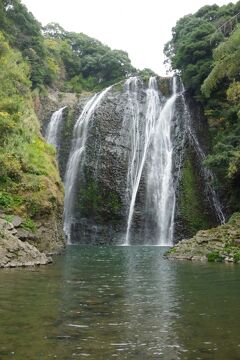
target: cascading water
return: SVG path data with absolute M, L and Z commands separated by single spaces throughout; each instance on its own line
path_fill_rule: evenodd
M 154 207 L 154 215 L 156 219 L 157 231 L 155 242 L 158 245 L 168 245 L 172 244 L 174 223 L 175 203 L 175 194 L 172 171 L 172 157 L 173 149 L 171 137 L 171 124 L 174 113 L 174 105 L 177 97 L 176 86 L 176 78 L 173 79 L 173 95 L 168 99 L 163 107 L 159 94 L 156 78 L 151 76 L 146 94 L 146 106 L 144 119 L 144 123 L 141 131 L 140 122 L 138 95 L 138 81 L 137 77 L 127 80 L 126 85 L 128 99 L 127 108 L 131 116 L 129 135 L 129 142 L 131 145 L 127 181 L 128 194 L 130 195 L 130 200 L 127 223 L 127 229 L 125 239 L 125 245 L 129 245 L 131 240 L 130 235 L 137 195 L 146 159 L 149 158 L 150 162 L 147 178 L 147 204 Z M 146 209 L 147 212 L 151 210 L 153 209 Z
M 172 172 L 173 158 L 173 146 L 171 136 L 172 121 L 175 110 L 175 102 L 178 95 L 177 92 L 177 77 L 173 77 L 172 95 L 166 102 L 160 113 L 160 115 L 157 121 L 153 141 L 153 147 L 151 156 L 150 169 L 148 176 L 148 195 L 152 201 L 148 201 L 148 203 L 153 205 L 156 218 L 157 231 L 156 234 L 157 240 L 156 244 L 162 246 L 167 246 L 172 245 L 174 226 L 175 204 L 175 191 Z
M 82 111 L 74 126 L 73 135 L 72 147 L 69 158 L 66 171 L 64 184 L 65 186 L 64 213 L 64 231 L 67 237 L 69 242 L 72 240 L 70 238 L 71 234 L 71 226 L 73 222 L 73 211 L 74 205 L 75 187 L 79 170 L 83 167 L 84 161 L 84 155 L 86 144 L 89 125 L 90 122 L 94 113 L 100 104 L 102 100 L 106 94 L 112 87 L 110 86 L 100 93 L 95 95 L 87 102 Z
M 140 124 L 140 110 L 138 98 L 138 83 L 139 79 L 136 77 L 131 77 L 126 81 L 125 85 L 127 96 L 127 101 L 123 123 L 123 126 L 125 126 L 127 121 L 130 126 L 129 133 L 129 141 L 131 145 L 131 148 L 129 156 L 129 163 L 127 177 L 127 192 L 130 202 L 132 196 L 134 185 L 136 181 L 140 163 L 140 155 L 139 148 L 141 139 L 140 138 L 140 130 L 139 132 Z M 127 120 L 130 118 L 130 121 Z
M 52 114 L 50 121 L 47 128 L 45 136 L 46 140 L 49 144 L 51 144 L 57 148 L 57 142 L 59 129 L 61 125 L 63 117 L 63 112 L 66 107 L 66 106 L 61 108 Z
M 124 245 L 137 244 L 166 246 L 171 245 L 173 241 L 174 227 L 181 232 L 182 221 L 181 214 L 177 205 L 180 198 L 178 190 L 181 190 L 181 175 L 183 167 L 186 137 L 190 138 L 201 162 L 205 159 L 205 155 L 191 126 L 191 117 L 184 99 L 184 90 L 177 77 L 168 80 L 172 87 L 172 97 L 165 99 L 158 87 L 158 80 L 154 77 L 150 77 L 147 90 L 141 78 L 132 77 L 125 82 L 125 90 L 123 95 L 118 91 L 111 93 L 110 101 L 100 103 L 110 88 L 105 89 L 102 93 L 94 95 L 86 104 L 75 124 L 73 132 L 73 138 L 65 176 L 64 230 L 69 242 L 96 243 L 100 241 L 104 243 L 119 244 L 119 237 Z M 206 180 L 206 193 L 221 222 L 224 218 L 217 195 L 211 184 L 213 176 L 204 166 L 202 178 Z M 93 192 L 89 195 L 89 183 L 96 184 L 96 176 L 99 181 L 97 188 L 93 187 Z M 96 203 L 86 209 L 84 201 L 94 201 L 96 196 Z M 101 107 L 94 118 L 95 111 L 100 104 Z M 76 201 L 77 197 L 82 201 L 79 205 Z M 89 125 L 95 118 L 94 127 Z M 126 230 L 123 241 L 122 229 Z M 85 169 L 90 169 L 86 174 Z
M 130 245 L 130 231 L 133 217 L 136 198 L 147 154 L 148 149 L 155 126 L 156 118 L 156 114 L 158 113 L 160 105 L 158 94 L 156 90 L 156 79 L 152 76 L 149 81 L 149 87 L 147 91 L 147 105 L 145 121 L 143 131 L 143 136 L 141 136 L 140 129 L 140 125 L 139 106 L 137 97 L 138 93 L 137 85 L 138 79 L 134 77 L 127 80 L 126 84 L 128 96 L 128 104 L 132 118 L 130 124 L 130 128 L 129 132 L 131 148 L 129 162 L 127 181 L 127 186 L 130 197 L 130 202 L 127 223 L 127 228 L 125 240 L 125 245 Z

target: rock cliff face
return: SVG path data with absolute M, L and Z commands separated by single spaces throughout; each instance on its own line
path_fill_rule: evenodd
M 84 156 L 84 165 L 78 169 L 78 179 L 74 192 L 74 216 L 71 229 L 71 243 L 112 244 L 123 244 L 126 231 L 129 202 L 127 184 L 129 157 L 131 146 L 129 134 L 131 116 L 126 116 L 127 94 L 123 82 L 114 86 L 102 100 L 93 115 L 89 124 L 86 146 Z M 173 119 L 172 136 L 174 147 L 173 166 L 172 173 L 176 190 L 176 200 L 175 232 L 174 237 L 175 241 L 187 236 L 191 236 L 197 231 L 218 223 L 212 203 L 212 199 L 202 196 L 205 186 L 205 180 L 201 169 L 202 164 L 192 143 L 187 128 L 191 115 L 195 117 L 193 113 L 189 112 L 182 94 L 176 101 L 176 111 Z M 146 243 L 146 238 L 151 239 L 154 235 L 155 224 L 150 209 L 146 207 L 148 166 L 150 160 L 147 156 L 137 194 L 131 229 L 132 237 L 132 244 L 141 244 Z M 70 102 L 62 101 L 51 111 L 55 111 L 62 106 L 69 106 L 64 111 L 64 118 L 58 141 L 58 161 L 62 178 L 64 179 L 68 159 L 71 148 L 73 127 L 85 104 L 89 98 L 85 95 L 77 101 Z M 143 82 L 137 93 L 140 111 L 140 135 L 144 136 L 143 130 L 144 114 L 146 107 L 146 94 L 147 86 Z M 164 102 L 171 94 L 171 78 L 158 78 L 159 96 Z M 51 114 L 49 110 L 43 118 L 43 130 L 47 125 Z M 196 132 L 196 136 L 205 138 L 207 133 Z M 192 126 L 199 130 L 198 117 Z
M 19 122 L 21 131 L 16 131 L 16 134 L 5 134 L 4 143 L 9 144 L 4 147 L 5 155 L 2 154 L 1 170 L 0 209 L 0 221 L 7 222 L 13 227 L 10 233 L 5 227 L 1 229 L 0 246 L 1 250 L 0 259 L 1 266 L 20 266 L 49 263 L 45 254 L 58 252 L 65 246 L 66 242 L 64 237 L 62 221 L 63 207 L 63 187 L 57 167 L 54 150 L 50 146 L 46 144 L 39 131 L 39 122 L 31 101 L 25 104 L 21 120 Z
M 201 108 L 189 94 L 185 93 L 184 96 L 186 107 L 186 114 L 183 116 L 186 127 L 186 132 L 180 178 L 179 187 L 177 192 L 176 235 L 177 239 L 188 238 L 194 235 L 198 230 L 205 229 L 215 226 L 222 221 L 221 214 L 219 219 L 218 211 L 222 211 L 218 196 L 214 189 L 214 174 L 210 173 L 203 163 L 204 158 L 208 153 L 211 146 L 211 141 L 207 122 L 202 112 Z M 218 202 L 214 204 L 215 200 Z
M 0 218 L 0 268 L 31 266 L 41 265 L 45 265 L 51 262 L 51 258 L 42 253 L 38 250 L 36 246 L 32 245 L 25 240 L 31 238 L 29 233 L 17 228 L 21 225 L 21 221 L 19 217 L 14 217 L 13 224 Z
M 76 189 L 75 212 L 75 223 L 72 230 L 72 242 L 78 242 L 79 240 L 84 243 L 99 243 L 99 238 L 104 243 L 116 243 L 120 242 L 126 230 L 127 203 L 126 196 L 126 184 L 128 164 L 128 158 L 129 146 L 127 132 L 129 127 L 123 128 L 123 118 L 125 109 L 126 97 L 122 89 L 112 89 L 96 111 L 89 128 L 85 156 L 85 161 L 83 170 L 79 175 L 79 182 Z M 139 197 L 142 201 L 141 191 Z

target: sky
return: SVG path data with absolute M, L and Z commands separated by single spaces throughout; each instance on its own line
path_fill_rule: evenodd
M 165 43 L 171 39 L 171 29 L 179 18 L 185 15 L 196 12 L 201 6 L 214 4 L 221 5 L 229 3 L 229 0 L 134 0 L 21 0 L 38 20 L 44 25 L 50 22 L 58 22 L 65 30 L 85 33 L 87 35 L 95 38 L 114 49 L 124 50 L 128 53 L 133 65 L 138 69 L 149 68 L 161 75 L 165 75 L 163 48 Z

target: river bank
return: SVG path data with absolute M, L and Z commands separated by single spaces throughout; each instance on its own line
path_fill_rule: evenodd
M 55 221 L 56 227 L 52 229 L 50 225 L 54 224 L 53 219 L 45 222 L 45 224 L 41 222 L 30 222 L 30 220 L 26 221 L 19 216 L 0 214 L 0 268 L 9 268 L 42 265 L 48 264 L 52 262 L 51 254 L 59 253 L 65 247 L 65 241 L 62 235 L 62 231 L 57 229 L 57 222 Z M 29 226 L 32 225 L 31 230 L 27 225 Z
M 195 236 L 190 239 L 186 239 L 181 241 L 167 252 L 166 257 L 170 259 L 200 261 L 221 262 L 240 263 L 240 213 L 235 213 L 226 224 L 207 230 L 200 230 Z

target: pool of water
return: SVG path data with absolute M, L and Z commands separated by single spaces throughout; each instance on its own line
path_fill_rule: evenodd
M 13 269 L 0 271 L 0 359 L 36 360 L 59 359 L 91 359 L 95 360 L 124 359 L 130 360 L 175 359 L 202 359 L 235 360 L 240 359 L 240 285 L 240 266 L 220 264 L 197 264 L 185 262 L 174 262 L 164 259 L 162 255 L 165 249 L 158 247 L 101 247 L 69 246 L 64 256 L 56 257 L 53 265 L 31 269 Z

